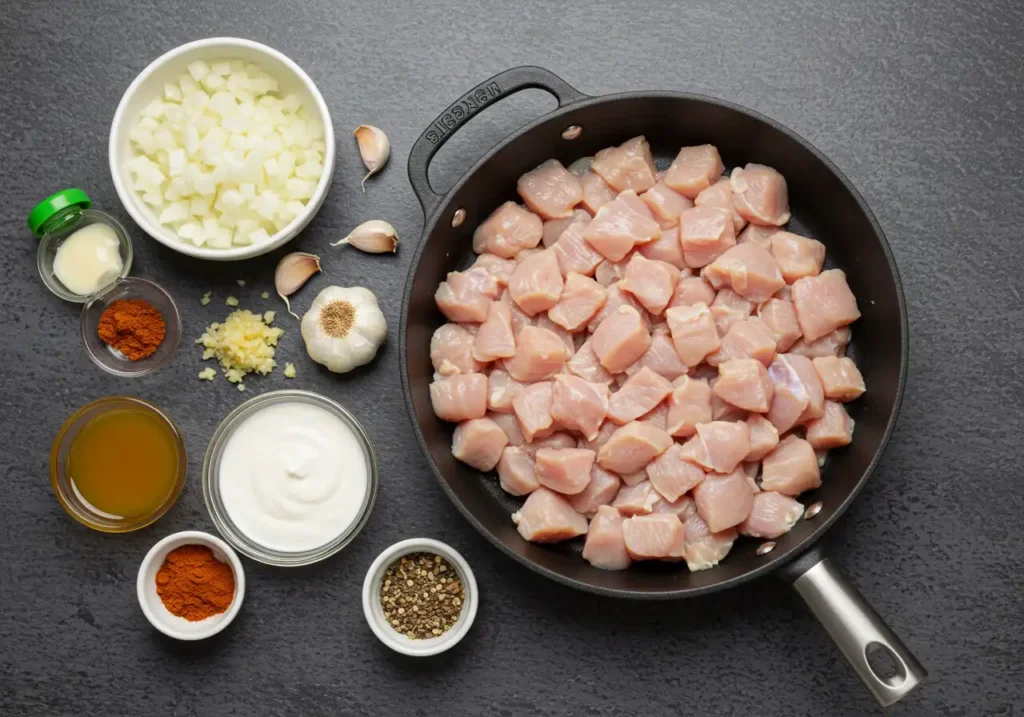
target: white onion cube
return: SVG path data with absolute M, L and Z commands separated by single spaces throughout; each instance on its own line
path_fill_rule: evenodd
M 187 69 L 193 80 L 198 82 L 208 75 L 210 72 L 210 67 L 204 62 L 200 60 L 191 62 L 187 65 Z

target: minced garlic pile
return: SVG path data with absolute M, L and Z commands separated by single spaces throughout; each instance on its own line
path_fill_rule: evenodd
M 267 375 L 276 365 L 274 359 L 275 347 L 284 330 L 267 325 L 273 320 L 273 311 L 261 316 L 248 310 L 238 310 L 230 314 L 223 323 L 212 323 L 196 342 L 205 347 L 203 359 L 217 358 L 229 382 L 240 383 L 245 375 L 251 372 Z M 208 368 L 199 377 L 213 380 Z

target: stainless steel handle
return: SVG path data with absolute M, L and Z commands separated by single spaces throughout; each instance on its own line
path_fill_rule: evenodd
M 827 558 L 822 558 L 793 581 L 793 586 L 807 604 L 814 615 L 830 635 L 846 659 L 880 705 L 886 707 L 902 699 L 927 678 L 927 671 L 857 590 Z M 877 650 L 881 650 L 888 654 L 895 669 L 892 675 L 880 675 L 869 661 L 869 655 Z

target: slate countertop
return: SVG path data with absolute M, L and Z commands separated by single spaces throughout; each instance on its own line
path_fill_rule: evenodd
M 653 87 L 710 94 L 756 109 L 795 129 L 833 159 L 865 196 L 893 245 L 911 312 L 911 367 L 901 420 L 877 474 L 830 536 L 835 559 L 930 670 L 930 680 L 892 715 L 1014 715 L 1024 713 L 1024 543 L 1021 539 L 1024 390 L 1021 227 L 1024 223 L 1022 5 L 1009 0 L 834 3 L 814 0 L 554 4 L 538 1 L 460 3 L 242 2 L 99 2 L 7 3 L 0 17 L 0 180 L 3 189 L 0 318 L 4 372 L 0 394 L 0 497 L 0 714 L 7 715 L 356 715 L 862 715 L 877 711 L 831 643 L 784 584 L 766 579 L 708 599 L 641 606 L 584 595 L 545 580 L 500 555 L 464 522 L 430 475 L 409 427 L 398 379 L 397 328 L 402 286 L 423 219 L 404 172 L 410 144 L 441 109 L 483 78 L 520 63 L 546 66 L 589 95 Z M 279 254 L 238 265 L 208 264 L 184 258 L 145 238 L 118 203 L 107 167 L 107 130 L 121 93 L 151 59 L 185 41 L 230 34 L 265 42 L 295 59 L 317 82 L 331 110 L 339 141 L 337 166 L 327 203 L 292 247 L 323 254 L 325 273 L 297 299 L 301 311 L 326 283 L 369 286 L 379 297 L 390 322 L 389 341 L 372 368 L 339 378 L 308 362 L 293 323 L 278 352 L 279 361 L 296 361 L 300 378 L 289 384 L 278 371 L 240 393 L 220 379 L 212 385 L 195 380 L 202 363 L 190 340 L 225 313 L 228 294 L 257 309 Z M 279 570 L 247 562 L 249 590 L 242 612 L 225 634 L 202 644 L 177 644 L 150 630 L 135 601 L 137 564 L 155 540 L 181 529 L 212 530 L 199 485 L 202 452 L 222 415 L 253 393 L 298 385 L 333 396 L 359 416 L 379 453 L 382 484 L 375 513 L 361 536 L 339 556 L 306 570 Z M 98 371 L 81 351 L 77 308 L 50 295 L 38 280 L 25 214 L 37 201 L 66 186 L 80 186 L 128 226 L 135 240 L 135 273 L 169 286 L 182 308 L 185 338 L 172 366 L 144 379 L 121 381 Z M 178 504 L 158 524 L 137 533 L 112 537 L 83 529 L 60 510 L 48 483 L 48 447 L 61 422 L 82 403 L 115 393 L 135 393 L 166 409 L 183 429 L 190 455 L 189 482 Z M 476 625 L 459 649 L 428 662 L 392 654 L 371 635 L 358 604 L 362 578 L 374 555 L 394 541 L 417 534 L 450 542 L 474 565 L 483 597 Z M 529 91 L 486 111 L 442 150 L 431 176 L 439 187 L 450 186 L 475 159 L 509 132 L 554 106 L 541 91 Z M 397 226 L 404 245 L 397 257 L 374 257 L 326 245 L 372 217 Z M 360 193 L 361 163 L 347 132 L 362 122 L 384 127 L 393 141 L 391 164 Z M 215 293 L 210 307 L 197 302 L 207 289 Z

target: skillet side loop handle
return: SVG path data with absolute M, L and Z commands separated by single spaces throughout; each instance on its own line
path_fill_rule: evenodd
M 798 560 L 788 571 L 794 588 L 804 600 L 816 618 L 830 635 L 845 658 L 880 706 L 886 707 L 900 700 L 921 684 L 927 677 L 927 671 L 860 593 L 829 559 L 814 554 L 813 550 L 806 561 Z M 867 656 L 878 649 L 886 653 L 895 669 L 892 676 L 877 674 Z
M 536 66 L 520 66 L 500 73 L 480 83 L 451 105 L 434 120 L 415 142 L 409 154 L 408 172 L 411 185 L 421 204 L 425 217 L 429 217 L 443 197 L 435 192 L 429 182 L 428 171 L 431 160 L 438 150 L 463 126 L 475 115 L 492 104 L 525 89 L 536 88 L 545 90 L 556 97 L 559 108 L 588 97 L 550 71 Z

